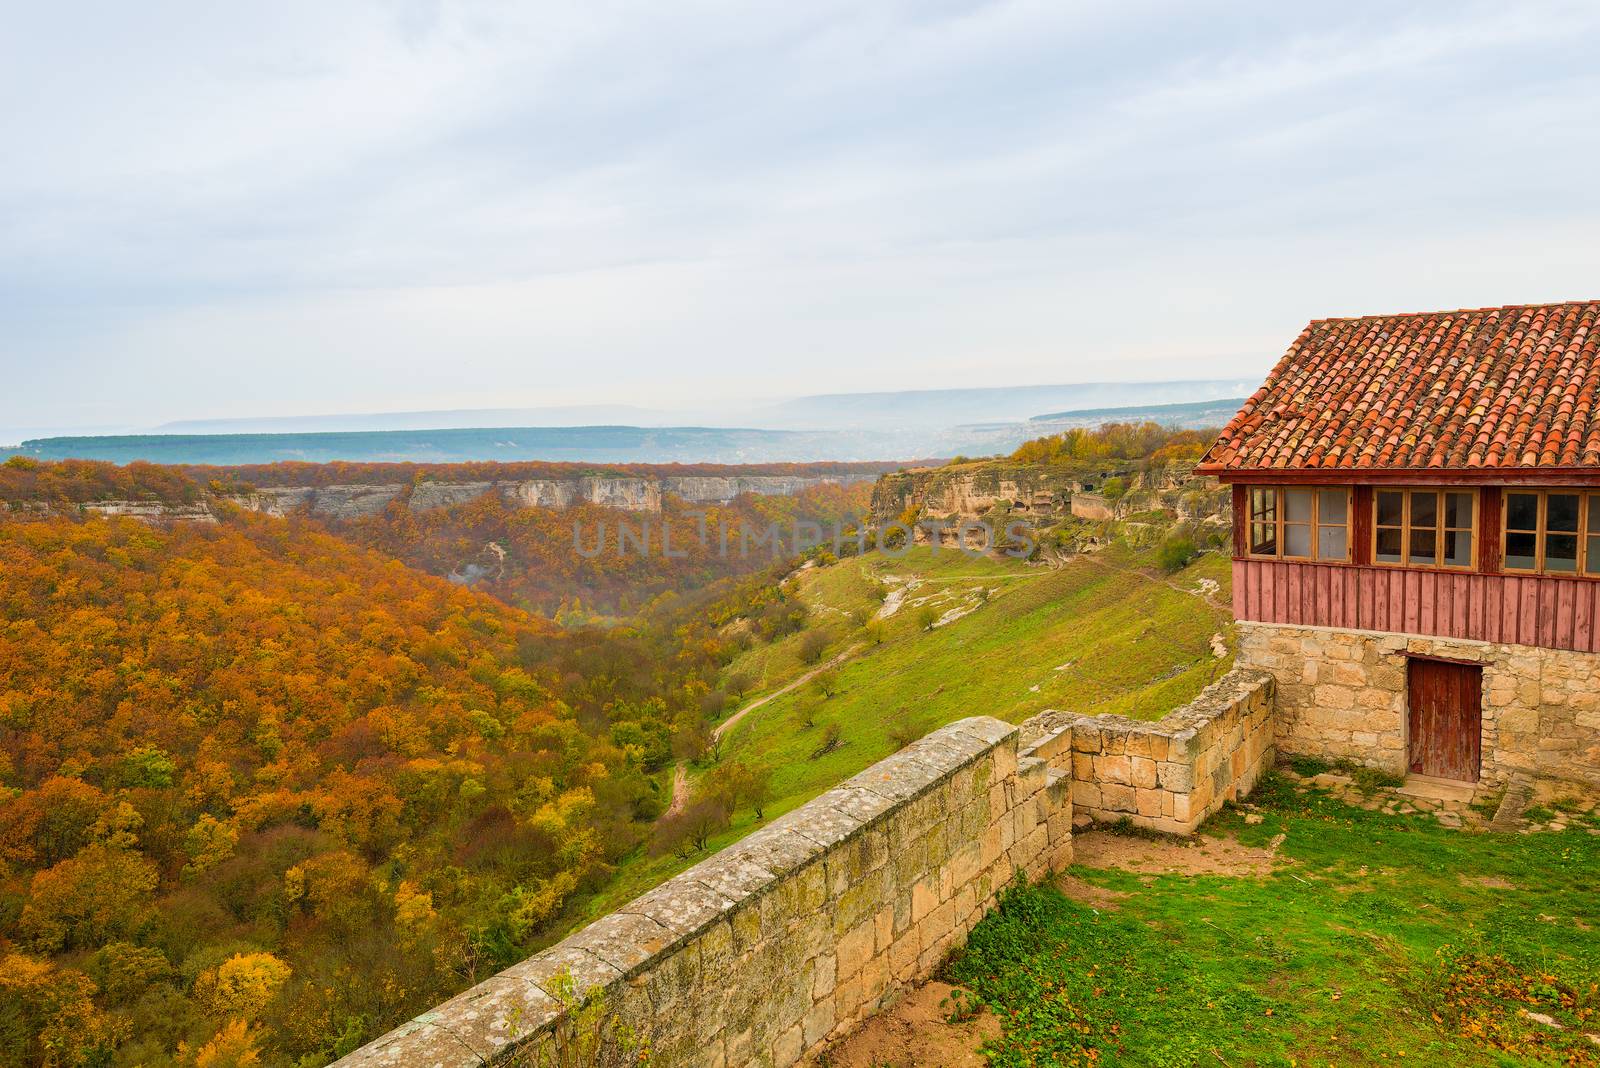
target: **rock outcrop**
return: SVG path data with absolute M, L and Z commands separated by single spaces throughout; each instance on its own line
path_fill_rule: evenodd
M 872 508 L 874 522 L 885 524 L 899 520 L 909 509 L 922 518 L 957 522 L 1009 517 L 1039 524 L 1074 518 L 1091 521 L 1111 521 L 1153 510 L 1166 511 L 1175 519 L 1227 526 L 1229 511 L 1228 492 L 1214 479 L 1194 476 L 1191 463 L 1172 463 L 1147 469 L 1134 461 L 1110 461 L 1070 466 L 1023 464 L 1007 460 L 989 460 L 889 473 L 880 477 L 874 489 Z M 1104 492 L 1107 482 L 1121 480 L 1120 494 L 1113 496 Z
M 266 487 L 226 498 L 240 507 L 277 516 L 301 511 L 338 520 L 380 514 L 392 501 L 403 497 L 411 510 L 423 511 L 465 503 L 494 492 L 508 502 L 527 507 L 563 508 L 579 502 L 639 512 L 659 512 L 665 497 L 674 496 L 693 504 L 725 503 L 742 494 L 779 495 L 792 494 L 823 483 L 855 484 L 878 477 L 868 473 L 844 473 L 821 476 L 766 475 L 730 476 L 669 476 L 657 478 L 596 475 L 576 478 L 453 482 L 421 481 L 409 488 L 399 483 L 301 487 Z

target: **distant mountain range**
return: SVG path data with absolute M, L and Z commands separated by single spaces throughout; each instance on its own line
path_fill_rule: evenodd
M 1024 440 L 1071 427 L 1142 419 L 1189 427 L 1221 425 L 1237 408 L 1247 386 L 1229 379 L 1152 383 L 1111 383 L 822 395 L 799 398 L 738 413 L 750 417 L 739 425 L 716 425 L 716 419 L 691 425 L 683 413 L 617 406 L 598 406 L 314 416 L 237 420 L 194 420 L 165 424 L 155 433 L 38 437 L 10 451 L 43 459 L 79 458 L 126 462 L 239 464 L 284 461 L 437 462 L 542 460 L 605 463 L 753 463 L 900 459 L 1009 452 Z M 570 423 L 570 418 L 601 415 L 630 417 L 626 423 Z M 1062 408 L 1045 415 L 1032 414 L 1060 403 L 1094 405 L 1097 401 L 1112 405 Z
M 1029 423 L 1066 427 L 1096 425 L 1109 422 L 1142 422 L 1149 421 L 1188 428 L 1221 427 L 1229 421 L 1247 399 L 1241 396 L 1177 404 L 1150 405 L 1065 411 L 1030 417 Z

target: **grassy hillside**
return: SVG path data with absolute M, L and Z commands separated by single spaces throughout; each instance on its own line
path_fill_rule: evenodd
M 1048 707 L 1156 718 L 1189 699 L 1232 663 L 1211 653 L 1211 638 L 1227 629 L 1228 561 L 1210 553 L 1172 576 L 1154 569 L 1151 553 L 1115 547 L 1056 568 L 1014 561 L 974 560 L 952 550 L 914 549 L 897 561 L 879 553 L 803 570 L 790 581 L 811 612 L 809 628 L 771 642 L 755 641 L 726 667 L 723 680 L 744 674 L 753 685 L 733 709 L 771 698 L 738 720 L 722 745 L 721 761 L 772 768 L 767 820 L 799 805 L 927 732 L 951 721 L 982 713 L 1016 722 Z M 575 930 L 760 826 L 750 806 L 740 806 L 729 827 L 712 837 L 706 849 L 686 856 L 636 854 L 618 867 L 610 884 L 567 914 L 565 930 Z M 790 683 L 845 652 L 833 696 L 825 697 L 815 681 L 771 697 Z M 801 654 L 807 633 L 821 631 L 829 643 L 809 664 Z M 925 631 L 924 612 L 965 614 Z M 838 746 L 816 757 L 831 723 L 838 726 Z M 1196 593 L 1208 580 L 1219 584 L 1210 601 Z M 813 726 L 799 725 L 801 708 L 810 710 Z M 702 780 L 709 769 L 696 767 L 690 780 Z
M 860 642 L 862 650 L 837 668 L 836 692 L 826 697 L 815 683 L 778 697 L 742 719 L 730 732 L 722 757 L 774 768 L 770 814 L 801 803 L 925 733 L 952 720 L 982 714 L 1017 722 L 1047 707 L 1157 719 L 1227 669 L 1211 651 L 1211 638 L 1227 627 L 1227 614 L 1198 591 L 1204 578 L 1225 589 L 1227 561 L 1209 554 L 1172 577 L 1152 570 L 1148 557 L 1122 548 L 1074 559 L 1058 570 L 1014 561 L 972 560 L 954 552 L 919 548 L 898 561 L 878 553 L 803 572 L 796 581 L 816 620 L 831 632 L 835 652 Z M 730 665 L 729 674 L 744 672 L 770 691 L 803 669 L 797 653 L 804 633 L 749 650 Z M 838 726 L 837 746 L 820 755 L 830 723 Z M 879 624 L 859 625 L 863 614 L 890 612 Z M 930 615 L 942 621 L 925 630 Z

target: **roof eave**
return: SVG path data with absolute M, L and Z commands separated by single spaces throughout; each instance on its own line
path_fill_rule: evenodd
M 1244 468 L 1213 464 L 1196 466 L 1195 473 L 1217 478 L 1224 483 L 1290 483 L 1335 485 L 1380 483 L 1395 484 L 1554 485 L 1600 485 L 1600 466 L 1545 466 L 1506 468 Z

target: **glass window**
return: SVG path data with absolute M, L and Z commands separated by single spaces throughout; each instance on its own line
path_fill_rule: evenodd
M 1272 487 L 1250 487 L 1248 499 L 1248 555 L 1309 560 L 1345 561 L 1349 560 L 1350 526 L 1349 488 Z
M 1375 558 L 1378 562 L 1398 564 L 1403 562 L 1403 532 L 1398 528 L 1381 528 L 1377 531 Z
M 1251 555 L 1277 556 L 1277 490 L 1270 488 L 1252 487 L 1250 491 L 1250 529 L 1249 538 Z
M 1600 494 L 1571 491 L 1515 491 L 1506 493 L 1504 570 L 1552 574 L 1600 574 Z
M 1575 493 L 1547 493 L 1545 525 L 1546 530 L 1544 571 L 1574 574 L 1577 570 L 1579 518 L 1579 495 Z
M 1585 519 L 1587 532 L 1584 549 L 1585 573 L 1591 575 L 1600 574 L 1600 494 L 1589 494 L 1586 499 Z
M 1381 490 L 1374 492 L 1374 562 L 1384 564 L 1429 567 L 1469 568 L 1473 566 L 1477 493 L 1473 491 L 1449 491 L 1437 489 Z
M 1536 531 L 1538 526 L 1539 494 L 1535 493 L 1507 493 L 1506 498 L 1506 520 L 1508 529 Z
M 1405 495 L 1402 491 L 1378 490 L 1375 495 L 1376 537 L 1375 558 L 1378 562 L 1399 564 L 1404 562 L 1404 510 Z
M 1376 521 L 1379 526 L 1399 526 L 1403 524 L 1404 510 L 1404 494 L 1399 491 L 1379 490 L 1376 495 Z
M 1312 554 L 1312 523 L 1315 497 L 1312 489 L 1288 488 L 1282 491 L 1283 529 L 1283 553 L 1284 557 L 1310 558 Z
M 1446 566 L 1469 568 L 1473 566 L 1473 532 L 1475 525 L 1476 493 L 1468 491 L 1450 491 L 1443 494 L 1444 509 L 1443 513 L 1441 562 Z

